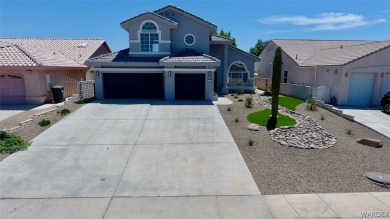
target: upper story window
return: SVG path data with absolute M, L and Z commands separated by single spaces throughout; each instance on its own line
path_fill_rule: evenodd
M 150 22 L 146 22 L 146 23 L 142 25 L 142 29 L 140 35 L 141 48 L 141 52 L 159 52 L 159 35 L 157 27 L 154 23 Z

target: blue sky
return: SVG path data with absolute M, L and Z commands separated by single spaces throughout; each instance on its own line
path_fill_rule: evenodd
M 217 25 L 219 29 L 230 31 L 237 40 L 238 47 L 246 51 L 256 43 L 258 39 L 264 40 L 275 39 L 344 39 L 379 40 L 390 39 L 390 0 L 242 0 L 212 0 L 183 0 L 179 1 L 151 0 L 103 0 L 99 1 L 87 0 L 70 0 L 66 1 L 56 0 L 0 0 L 0 37 L 75 38 L 104 38 L 114 51 L 126 48 L 128 36 L 126 32 L 120 27 L 119 23 L 142 12 L 156 10 L 170 3 L 199 16 Z

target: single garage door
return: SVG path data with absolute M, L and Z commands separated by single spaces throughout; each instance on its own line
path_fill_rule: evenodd
M 1 74 L 0 77 L 0 104 L 24 104 L 26 103 L 25 90 L 24 78 L 18 75 L 11 75 Z
M 383 94 L 384 94 L 388 92 L 390 92 L 390 73 L 386 73 L 383 86 Z
M 163 74 L 161 73 L 143 73 L 145 74 L 137 73 L 132 74 L 120 73 L 103 73 L 103 77 L 104 95 L 105 98 L 147 98 L 160 99 L 164 98 L 164 91 Z
M 175 98 L 178 100 L 204 100 L 205 98 L 205 75 L 203 74 L 175 74 Z
M 348 101 L 348 105 L 371 105 L 375 79 L 375 74 L 373 73 L 352 73 L 350 79 L 349 86 Z

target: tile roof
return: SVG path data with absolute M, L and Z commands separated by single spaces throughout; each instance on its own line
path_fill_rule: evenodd
M 178 7 L 170 4 L 171 5 L 168 5 L 164 7 L 154 11 L 155 13 L 159 13 L 167 9 L 172 8 L 183 13 L 191 16 L 205 23 L 214 27 L 215 28 L 217 28 L 217 25 L 214 24 L 198 16 L 193 14 Z
M 230 44 L 228 48 L 236 51 L 251 58 L 256 61 L 260 61 L 260 58 L 259 57 L 245 51 L 238 48 L 238 47 L 231 45 Z
M 128 19 L 120 23 L 121 25 L 127 22 L 135 19 L 144 15 L 151 14 L 149 15 L 153 15 L 159 17 L 159 18 L 167 21 L 173 24 L 177 25 L 177 22 L 176 22 L 158 14 L 154 12 L 146 12 L 141 14 L 140 14 L 134 17 Z
M 84 62 L 94 54 L 105 42 L 104 40 L 96 39 L 44 39 L 22 38 L 0 38 L 0 58 L 1 56 L 0 66 L 30 66 L 65 67 L 85 67 Z
M 390 46 L 390 40 L 380 41 L 343 40 L 271 40 L 277 45 L 281 47 L 285 53 L 293 59 L 298 65 L 303 66 L 332 65 L 343 65 L 378 51 Z
M 233 41 L 233 40 L 227 37 L 216 35 L 212 35 L 211 37 L 211 41 L 221 41 L 228 42 Z
M 30 57 L 21 49 L 18 46 L 6 43 L 0 42 L 0 66 L 35 66 L 38 64 Z
M 129 49 L 125 49 L 116 52 L 104 54 L 101 55 L 90 59 L 86 62 L 88 63 L 107 62 L 159 62 L 160 59 L 164 57 L 134 57 L 129 55 Z
M 179 54 L 168 56 L 160 60 L 160 62 L 165 63 L 170 62 L 189 63 L 199 63 L 203 62 L 212 63 L 220 62 L 221 61 L 216 58 L 205 54 L 201 54 L 195 51 L 190 49 L 186 49 L 186 50 Z

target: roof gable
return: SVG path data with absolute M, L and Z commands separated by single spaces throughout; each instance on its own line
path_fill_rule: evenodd
M 218 27 L 214 24 L 202 18 L 184 10 L 180 8 L 173 5 L 168 5 L 166 6 L 155 11 L 154 11 L 155 13 L 160 14 L 160 16 L 164 16 L 164 12 L 169 11 L 167 10 L 172 10 L 183 15 L 183 16 L 187 17 L 191 19 L 199 22 L 206 26 L 208 26 L 212 32 L 216 32 L 217 28 Z
M 390 47 L 390 40 L 382 41 L 345 40 L 272 40 L 276 45 L 281 47 L 286 54 L 300 66 L 334 65 L 344 65 L 351 62 L 376 52 L 385 48 Z
M 120 23 L 121 27 L 126 30 L 131 24 L 139 20 L 143 20 L 147 19 L 152 18 L 156 19 L 168 25 L 169 27 L 174 29 L 177 28 L 177 22 L 171 20 L 156 13 L 152 12 L 146 12 L 131 18 L 127 20 Z

